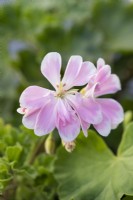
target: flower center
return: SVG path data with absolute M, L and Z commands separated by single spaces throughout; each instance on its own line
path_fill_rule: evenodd
M 59 97 L 63 98 L 66 92 L 66 90 L 64 88 L 66 84 L 63 84 L 61 81 L 59 85 L 57 85 L 56 96 Z
M 61 81 L 60 84 L 55 86 L 57 87 L 55 97 L 57 97 L 64 98 L 66 94 L 73 94 L 73 95 L 77 93 L 78 89 L 74 89 L 66 90 L 64 87 L 66 86 L 65 82 L 64 85 Z

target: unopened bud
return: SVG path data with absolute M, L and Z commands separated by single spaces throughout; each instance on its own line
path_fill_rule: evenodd
M 55 150 L 55 140 L 53 138 L 52 134 L 49 134 L 49 135 L 45 141 L 44 146 L 45 150 L 47 154 L 54 154 Z
M 133 117 L 133 112 L 131 111 L 126 111 L 125 113 L 124 120 L 123 125 L 124 123 L 124 127 L 129 123 L 132 121 Z
M 75 149 L 76 145 L 74 141 L 70 142 L 66 142 L 62 141 L 62 143 L 66 150 L 67 151 L 70 153 Z

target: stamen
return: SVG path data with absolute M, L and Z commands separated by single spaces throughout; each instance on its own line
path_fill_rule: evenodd
M 76 94 L 78 90 L 79 89 L 74 89 L 67 91 L 67 94 Z
M 57 86 L 57 91 L 56 96 L 61 97 L 63 97 L 65 93 L 65 90 L 62 88 L 67 84 L 63 84 L 61 81 L 59 85 L 55 85 Z
M 86 88 L 82 88 L 84 89 L 81 89 L 80 93 L 83 95 L 85 95 L 86 91 Z

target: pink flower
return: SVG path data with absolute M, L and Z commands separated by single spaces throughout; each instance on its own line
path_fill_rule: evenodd
M 104 60 L 100 58 L 99 58 L 97 62 L 97 69 L 94 75 L 93 74 L 88 83 L 88 84 L 81 92 L 86 99 L 90 99 L 90 97 L 93 97 L 94 100 L 96 105 L 99 104 L 101 110 L 102 118 L 101 122 L 96 124 L 93 124 L 95 128 L 101 135 L 106 136 L 110 133 L 111 129 L 113 129 L 117 127 L 123 120 L 124 116 L 123 110 L 120 104 L 116 101 L 112 99 L 108 98 L 96 98 L 102 95 L 111 94 L 109 93 L 114 93 L 120 90 L 121 88 L 120 82 L 118 76 L 114 74 L 111 74 L 111 69 L 109 65 L 106 65 Z M 90 64 L 91 66 L 95 66 L 91 63 Z
M 41 136 L 49 133 L 57 127 L 59 134 L 63 141 L 67 142 L 71 142 L 76 138 L 80 131 L 80 125 L 86 135 L 90 124 L 98 124 L 102 119 L 99 103 L 96 103 L 92 97 L 87 100 L 88 104 L 82 106 L 83 101 L 82 96 L 77 89 L 70 89 L 74 86 L 81 86 L 88 83 L 89 80 L 96 71 L 95 67 L 88 62 L 83 62 L 82 57 L 78 56 L 71 56 L 69 60 L 62 80 L 60 76 L 61 66 L 61 57 L 59 53 L 54 52 L 52 53 L 48 53 L 44 58 L 41 64 L 41 72 L 53 86 L 55 90 L 54 91 L 37 86 L 31 86 L 24 90 L 20 97 L 20 108 L 17 110 L 19 113 L 24 115 L 22 121 L 25 127 L 30 129 L 34 129 L 35 135 Z

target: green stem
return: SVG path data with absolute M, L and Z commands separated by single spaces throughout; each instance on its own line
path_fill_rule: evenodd
M 42 137 L 39 141 L 38 140 L 36 145 L 35 143 L 35 147 L 31 156 L 29 160 L 28 159 L 28 164 L 30 164 L 34 163 L 34 161 L 37 155 L 41 152 L 43 152 L 44 148 L 44 142 L 46 137 Z

